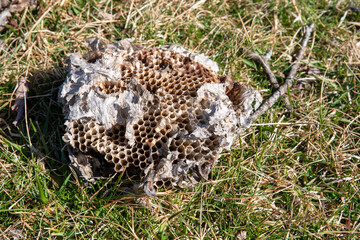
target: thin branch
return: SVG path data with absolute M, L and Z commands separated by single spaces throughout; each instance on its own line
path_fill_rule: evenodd
M 314 24 L 309 25 L 311 26 L 306 26 L 304 35 L 299 52 L 295 61 L 283 85 L 278 88 L 266 101 L 262 103 L 262 105 L 247 119 L 248 125 L 252 124 L 255 120 L 268 110 L 271 106 L 273 106 L 278 99 L 285 94 L 286 94 L 288 88 L 291 88 L 293 84 L 293 80 L 297 72 L 306 49 L 309 40 L 314 27 Z
M 271 50 L 269 53 L 264 56 L 251 52 L 248 55 L 249 58 L 257 62 L 263 67 L 264 71 L 272 85 L 274 86 L 275 90 L 276 91 L 280 86 L 280 85 L 270 67 L 268 60 L 271 56 Z M 287 96 L 284 96 L 283 101 L 286 107 L 289 112 L 291 111 L 291 105 L 289 100 Z
M 262 55 L 257 54 L 252 52 L 251 51 L 248 55 L 249 58 L 259 63 L 260 63 L 263 68 L 266 75 L 268 76 L 269 80 L 271 83 L 275 88 L 279 88 L 280 86 L 274 74 L 270 68 L 269 61 L 268 63 L 268 58 Z

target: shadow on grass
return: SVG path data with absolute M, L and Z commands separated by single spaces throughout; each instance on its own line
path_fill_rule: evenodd
M 99 180 L 94 184 L 90 184 L 77 177 L 77 175 L 69 166 L 70 162 L 66 145 L 62 140 L 65 130 L 64 122 L 65 122 L 62 112 L 62 107 L 57 101 L 59 88 L 66 78 L 67 68 L 60 66 L 55 68 L 43 70 L 30 74 L 28 80 L 30 84 L 28 95 L 26 102 L 26 113 L 16 128 L 12 123 L 17 113 L 11 111 L 11 104 L 7 104 L 0 112 L 2 119 L 1 123 L 3 139 L 5 139 L 9 147 L 14 146 L 18 152 L 13 154 L 20 156 L 20 164 L 34 171 L 31 181 L 36 185 L 37 194 L 37 202 L 44 203 L 48 203 L 51 196 L 49 195 L 54 194 L 61 198 L 65 190 L 69 191 L 76 195 L 81 194 L 84 198 L 95 199 L 95 195 L 103 196 L 102 200 L 118 198 L 125 193 L 119 191 L 119 185 L 130 186 L 129 181 L 123 181 L 119 184 L 121 178 L 118 174 L 108 179 Z M 16 84 L 9 82 L 8 89 L 14 89 Z M 70 183 L 72 187 L 66 188 Z M 74 193 L 74 190 L 79 192 Z

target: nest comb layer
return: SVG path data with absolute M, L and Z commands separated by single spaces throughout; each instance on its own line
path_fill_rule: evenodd
M 154 195 L 158 188 L 175 186 L 186 187 L 194 186 L 202 179 L 207 179 L 208 175 L 224 149 L 228 149 L 238 134 L 238 130 L 245 127 L 244 120 L 253 110 L 251 104 L 258 99 L 258 93 L 242 84 L 234 83 L 230 78 L 219 75 L 217 64 L 204 55 L 190 52 L 179 46 L 174 45 L 147 49 L 133 44 L 128 40 L 123 40 L 117 43 L 106 45 L 97 39 L 91 39 L 88 44 L 94 49 L 83 57 L 77 54 L 70 55 L 70 72 L 59 93 L 59 100 L 62 102 L 66 120 L 66 132 L 63 138 L 69 148 L 71 164 L 83 177 L 91 181 L 99 177 L 105 177 L 117 172 L 127 171 L 139 176 L 140 186 L 149 195 Z

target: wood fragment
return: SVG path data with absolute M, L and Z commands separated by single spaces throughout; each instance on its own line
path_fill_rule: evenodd
M 301 47 L 298 53 L 295 61 L 289 72 L 287 77 L 283 85 L 280 86 L 269 98 L 263 102 L 259 108 L 253 113 L 250 116 L 247 120 L 247 122 L 249 125 L 251 124 L 258 118 L 267 111 L 270 107 L 274 105 L 275 103 L 279 98 L 287 93 L 287 89 L 292 87 L 294 78 L 298 70 L 309 40 L 312 32 L 313 32 L 314 24 L 309 25 L 311 26 L 306 26 L 305 31 L 305 33 L 303 39 L 301 43 Z

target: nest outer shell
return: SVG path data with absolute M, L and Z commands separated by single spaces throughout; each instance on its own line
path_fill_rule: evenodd
M 104 96 L 93 89 L 96 82 L 110 80 L 114 81 L 118 79 L 119 73 L 114 65 L 124 60 L 119 57 L 123 53 L 132 53 L 138 51 L 143 46 L 134 45 L 131 39 L 125 39 L 115 43 L 107 45 L 96 37 L 86 41 L 93 51 L 81 56 L 76 53 L 70 55 L 69 63 L 70 71 L 65 82 L 61 87 L 59 93 L 59 102 L 63 104 L 63 110 L 66 120 L 65 124 L 69 129 L 71 121 L 82 119 L 95 119 L 97 123 L 102 124 L 106 129 L 110 129 L 117 124 L 126 124 L 126 137 L 129 141 L 129 145 L 134 144 L 134 132 L 132 126 L 138 122 L 144 114 L 143 107 L 147 102 L 153 100 L 154 96 L 147 90 L 138 86 L 138 82 L 134 79 L 129 83 L 130 89 L 113 96 Z M 175 157 L 170 153 L 157 164 L 152 163 L 145 169 L 144 174 L 140 187 L 150 196 L 155 195 L 154 183 L 160 180 L 173 179 L 174 185 L 186 188 L 195 186 L 202 178 L 206 180 L 209 173 L 215 164 L 223 149 L 229 149 L 241 130 L 246 128 L 246 118 L 259 106 L 262 99 L 258 92 L 244 85 L 226 80 L 221 83 L 206 83 L 198 89 L 195 102 L 207 101 L 207 107 L 208 121 L 207 126 L 195 126 L 190 138 L 206 139 L 214 134 L 221 137 L 220 149 L 212 161 L 203 169 L 198 166 L 196 162 L 187 161 L 177 165 L 171 164 Z M 103 162 L 88 154 L 80 152 L 72 146 L 68 146 L 71 164 L 81 177 L 91 182 L 103 177 L 108 177 L 116 172 L 111 169 L 107 169 Z M 178 45 L 166 45 L 159 48 L 179 53 L 201 64 L 215 73 L 219 71 L 218 65 L 204 54 L 193 53 Z M 198 169 L 195 174 L 194 169 Z

